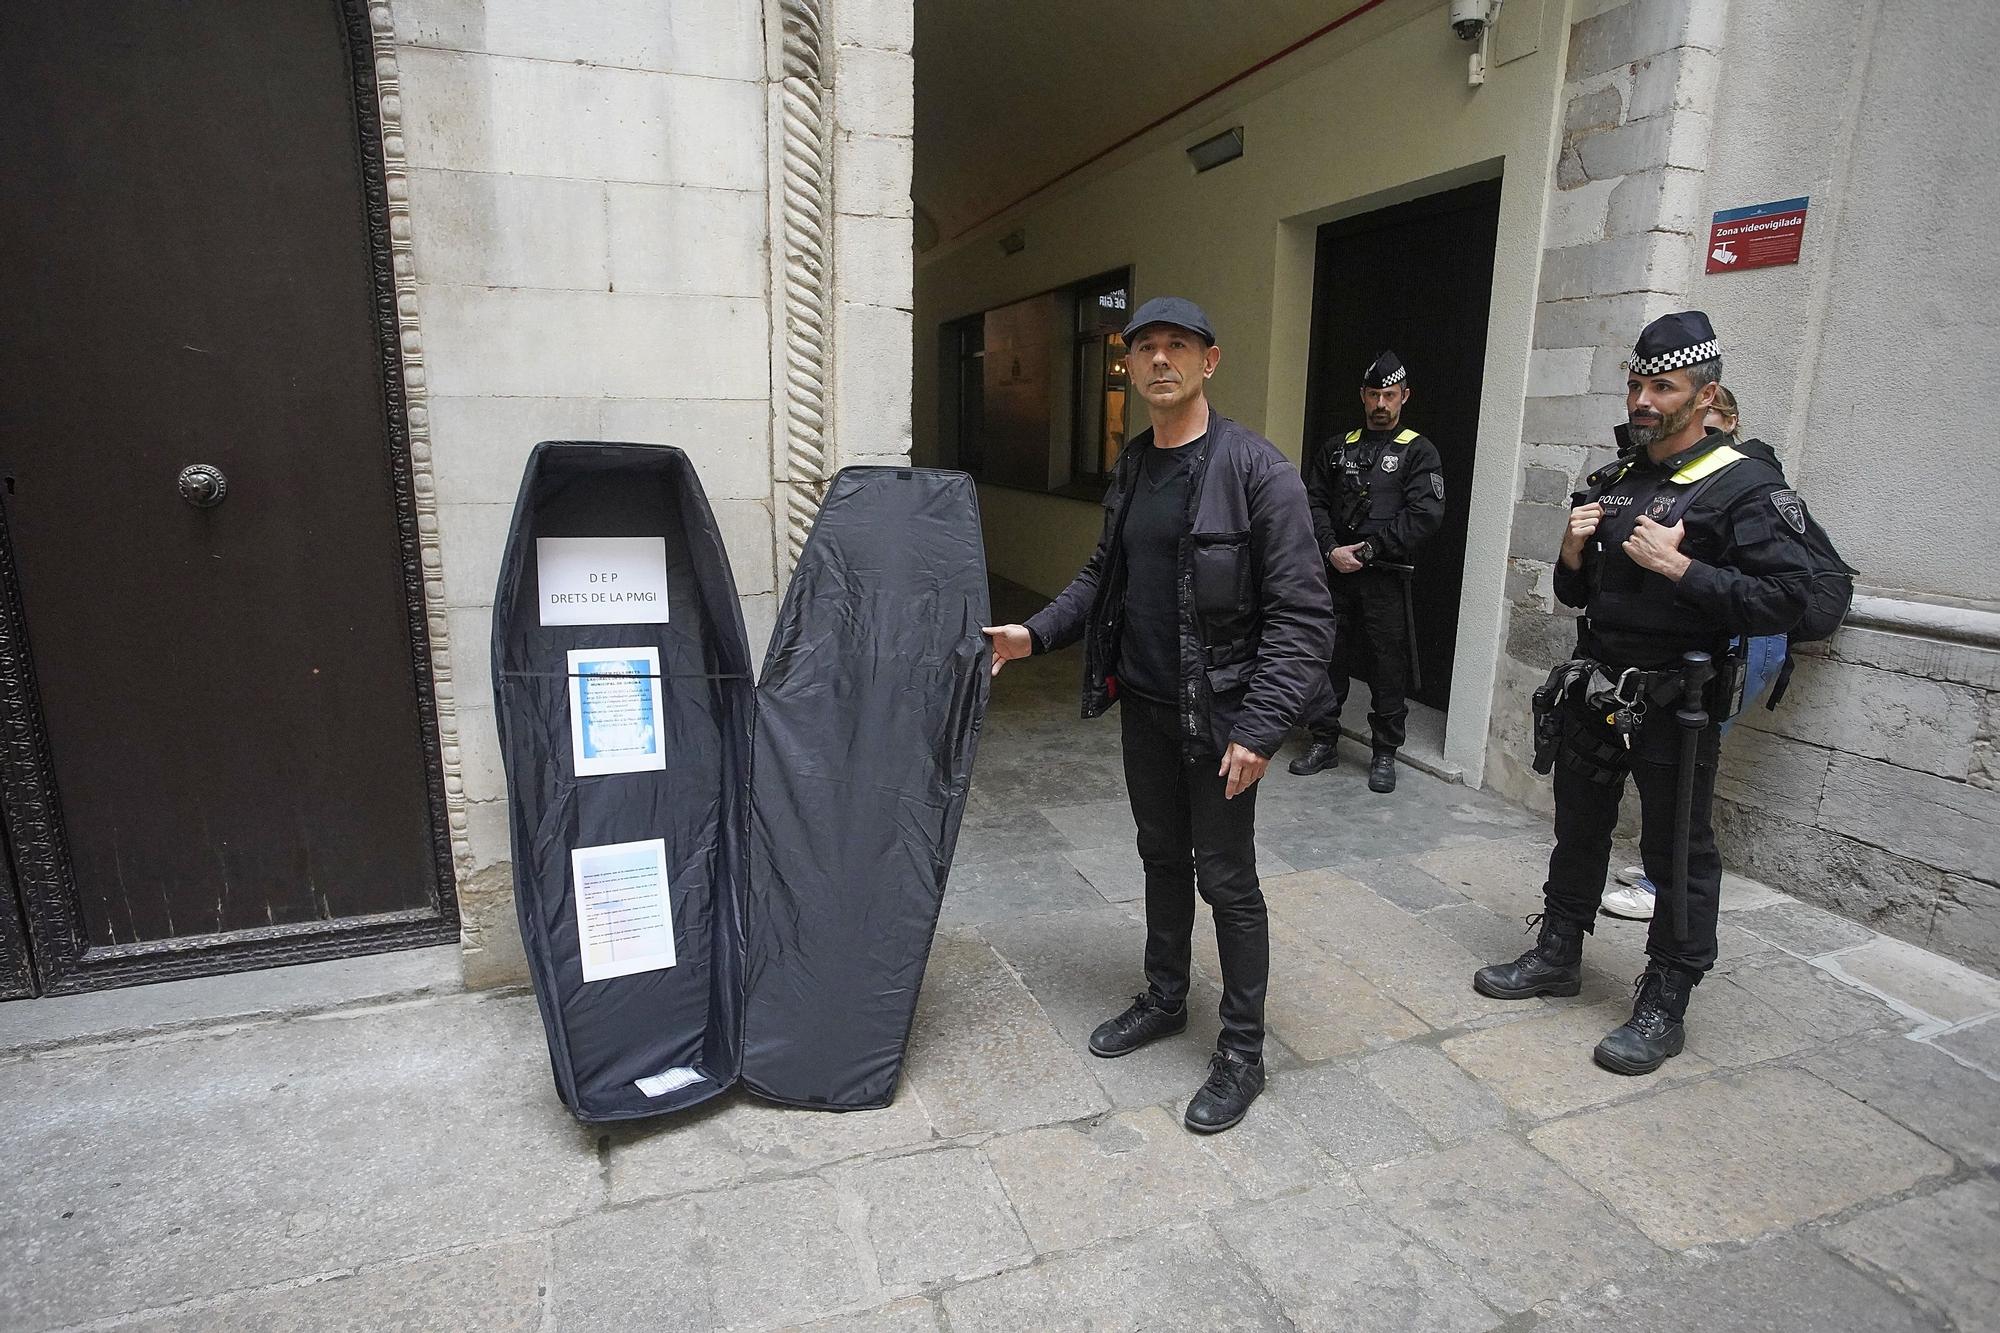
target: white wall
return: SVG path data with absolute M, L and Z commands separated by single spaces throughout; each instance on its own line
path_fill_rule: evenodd
M 1396 13 L 1415 17 L 1235 108 L 1205 107 L 1202 123 L 1171 126 L 1144 153 L 919 259 L 917 282 L 916 430 L 918 459 L 936 444 L 938 327 L 947 320 L 1127 264 L 1133 267 L 1134 301 L 1172 291 L 1201 303 L 1216 325 L 1224 359 L 1210 391 L 1221 412 L 1262 431 L 1296 461 L 1301 453 L 1315 227 L 1325 221 L 1505 171 L 1460 635 L 1446 757 L 1478 781 L 1489 709 L 1545 203 L 1549 189 L 1565 7 L 1559 0 L 1508 0 L 1497 50 L 1511 57 L 1476 91 L 1465 84 L 1468 47 L 1450 34 L 1444 6 L 1403 5 Z M 1096 504 L 982 487 L 989 560 L 994 572 L 1047 594 L 1059 589 L 1087 556 L 1098 527 Z M 1245 158 L 1199 176 L 1190 171 L 1182 148 L 1235 123 L 1245 126 Z M 1005 258 L 992 237 L 1023 227 L 1027 249 Z M 1098 146 L 1093 128 L 1079 130 L 1079 157 Z
M 1805 659 L 1782 707 L 1750 712 L 1732 739 L 1718 793 L 1724 853 L 1733 862 L 1888 933 L 2000 973 L 2000 639 L 1988 615 L 1932 637 L 1949 615 L 1911 602 L 1967 603 L 2000 609 L 2000 545 L 1984 536 L 2000 497 L 1988 382 L 2000 351 L 2000 256 L 1993 245 L 2000 194 L 2000 104 L 1991 82 L 1992 51 L 2000 44 L 2000 7 L 1983 0 L 1918 5 L 1887 0 L 1833 0 L 1806 8 L 1779 0 L 1731 0 L 1714 101 L 1715 128 L 1697 222 L 1721 209 L 1806 195 L 1812 198 L 1799 265 L 1709 276 L 1697 260 L 1687 301 L 1711 312 L 1725 347 L 1725 379 L 1739 393 L 1749 429 L 1781 447 L 1790 476 L 1868 586 L 1886 592 L 1893 625 L 1854 623 Z
M 1726 381 L 1737 389 L 1752 430 L 1782 449 L 1792 478 L 1870 587 L 2000 605 L 2000 543 L 1979 539 L 2000 503 L 1991 379 L 2000 358 L 2000 324 L 1992 309 L 2000 290 L 2000 105 L 1991 76 L 2000 38 L 2000 4 L 1920 4 L 1849 0 L 1800 5 L 1779 0 L 1732 2 L 1715 101 L 1715 131 L 1701 219 L 1720 209 L 1808 195 L 1811 201 L 1800 265 L 1709 276 L 1696 270 L 1688 300 L 1712 314 L 1725 346 Z

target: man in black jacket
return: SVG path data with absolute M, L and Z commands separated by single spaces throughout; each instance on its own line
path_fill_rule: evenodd
M 1628 424 L 1620 434 L 1621 454 L 1575 494 L 1553 579 L 1557 599 L 1582 610 L 1575 661 L 1559 665 L 1538 702 L 1537 730 L 1558 741 L 1551 756 L 1538 735 L 1537 769 L 1554 762 L 1554 838 L 1537 943 L 1515 961 L 1479 969 L 1472 984 L 1481 994 L 1504 999 L 1578 995 L 1584 936 L 1593 931 L 1627 775 L 1640 792 L 1642 857 L 1646 877 L 1665 891 L 1673 884 L 1678 799 L 1688 797 L 1684 936 L 1668 910 L 1654 911 L 1631 1019 L 1602 1038 L 1593 1053 L 1597 1064 L 1621 1074 L 1648 1074 L 1683 1049 L 1685 1015 L 1692 990 L 1716 959 L 1721 864 L 1710 816 L 1725 699 L 1713 685 L 1705 691 L 1706 729 L 1678 726 L 1675 712 L 1686 704 L 1682 654 L 1702 650 L 1722 664 L 1732 639 L 1788 632 L 1806 609 L 1814 560 L 1803 541 L 1809 522 L 1802 502 L 1775 467 L 1703 423 L 1722 369 L 1719 342 L 1702 311 L 1662 316 L 1641 333 L 1628 366 Z M 1692 741 L 1692 774 L 1682 771 Z
M 1237 1124 L 1264 1086 L 1263 1010 L 1269 963 L 1267 915 L 1254 864 L 1254 787 L 1321 678 L 1331 627 L 1324 579 L 1300 475 L 1269 441 L 1210 410 L 1204 387 L 1221 358 L 1207 316 L 1191 302 L 1164 296 L 1142 304 L 1125 330 L 1129 378 L 1150 412 L 1151 429 L 1134 437 L 1114 466 L 1100 542 L 1076 580 L 1026 624 L 989 627 L 995 675 L 1010 660 L 1085 641 L 1084 717 L 1096 717 L 1120 700 L 1124 766 L 1146 883 L 1146 991 L 1089 1038 L 1093 1054 L 1112 1059 L 1185 1029 L 1196 888 L 1213 909 L 1223 978 L 1222 1029 L 1208 1077 L 1185 1111 L 1188 1129 L 1213 1133 Z
M 1321 445 L 1305 480 L 1317 542 L 1332 572 L 1328 579 L 1338 626 L 1326 684 L 1307 715 L 1311 745 L 1289 768 L 1299 776 L 1336 766 L 1339 719 L 1357 659 L 1366 662 L 1371 693 L 1370 721 L 1373 749 L 1368 785 L 1376 793 L 1395 790 L 1395 754 L 1405 740 L 1412 651 L 1407 583 L 1418 552 L 1443 522 L 1445 492 L 1438 449 L 1428 438 L 1399 424 L 1410 392 L 1407 370 L 1393 352 L 1385 350 L 1364 372 L 1361 391 L 1367 426 Z

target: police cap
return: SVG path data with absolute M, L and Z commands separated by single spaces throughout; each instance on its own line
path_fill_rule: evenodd
M 1719 342 L 1706 314 L 1700 311 L 1685 311 L 1662 316 L 1646 326 L 1638 338 L 1626 367 L 1634 375 L 1651 376 L 1717 359 L 1722 355 Z
M 1401 383 L 1407 378 L 1408 370 L 1392 350 L 1385 350 L 1363 371 L 1362 386 L 1370 388 L 1388 388 Z

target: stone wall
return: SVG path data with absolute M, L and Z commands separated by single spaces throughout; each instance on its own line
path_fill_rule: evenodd
M 1572 9 L 1555 179 L 1549 202 L 1523 424 L 1522 467 L 1509 540 L 1505 645 L 1497 678 L 1484 780 L 1514 798 L 1546 810 L 1551 802 L 1547 782 L 1532 774 L 1528 698 L 1553 663 L 1569 656 L 1574 642 L 1573 612 L 1554 602 L 1552 575 L 1571 490 L 1612 454 L 1612 428 L 1623 419 L 1624 359 L 1644 323 L 1681 305 L 1698 244 L 1701 174 L 1708 152 L 1709 116 L 1725 0 L 1636 0 L 1608 6 L 1581 0 Z
M 2000 975 L 2000 735 L 2000 616 L 1961 616 L 1983 643 L 1952 642 L 1938 631 L 1907 633 L 1870 623 L 1877 603 L 1870 598 L 1830 644 L 1807 648 L 1787 697 L 1775 711 L 1751 710 L 1731 738 L 1718 785 L 1718 826 L 1727 859 L 1747 872 L 1900 938 Z
M 626 0 L 394 0 L 392 16 L 415 280 L 410 336 L 414 433 L 429 434 L 458 725 L 456 797 L 465 815 L 459 878 L 467 983 L 492 984 L 524 976 L 513 907 L 506 810 L 487 663 L 492 591 L 525 455 L 541 439 L 594 438 L 675 444 L 692 455 L 725 537 L 753 645 L 762 654 L 789 565 L 786 526 L 773 518 L 803 492 L 792 522 L 801 534 L 825 479 L 853 456 L 908 457 L 910 28 L 908 0 L 830 5 L 804 0 L 712 0 L 683 6 Z M 827 416 L 806 476 L 795 443 L 801 402 Z M 804 335 L 814 351 L 809 375 L 787 354 Z M 785 58 L 803 40 L 816 60 L 808 71 Z M 813 221 L 810 254 L 796 245 L 801 212 Z
M 2000 616 L 1922 600 L 1961 592 L 1965 572 L 1927 541 L 1889 537 L 1867 518 L 1894 462 L 1853 432 L 1858 419 L 1901 411 L 1825 367 L 1851 355 L 1853 338 L 1825 333 L 1856 314 L 1840 293 L 1894 289 L 1898 311 L 1948 304 L 1949 272 L 1838 234 L 1841 219 L 1860 215 L 1873 236 L 1907 199 L 1967 193 L 1935 165 L 1936 180 L 1864 185 L 1872 132 L 1855 127 L 1865 109 L 1935 96 L 1913 82 L 1925 61 L 1871 58 L 1882 6 L 1863 0 L 1809 13 L 1773 0 L 1649 0 L 1621 5 L 1580 4 L 1574 15 L 1556 189 L 1552 192 L 1509 580 L 1509 632 L 1494 714 L 1488 779 L 1516 797 L 1546 808 L 1549 787 L 1527 769 L 1527 694 L 1572 642 L 1568 613 L 1552 603 L 1550 579 L 1569 489 L 1608 453 L 1608 429 L 1623 416 L 1620 360 L 1643 322 L 1672 308 L 1709 308 L 1725 345 L 1725 377 L 1743 395 L 1750 428 L 1778 445 L 1807 496 L 1830 495 L 1819 511 L 1852 554 L 1892 546 L 1896 597 L 1867 597 L 1831 644 L 1806 648 L 1790 694 L 1777 711 L 1752 710 L 1726 741 L 1716 816 L 1726 861 L 1790 892 L 1989 971 L 2000 972 L 2000 799 L 1995 789 L 2000 692 Z M 1698 273 L 1711 210 L 1803 194 L 1814 199 L 1804 264 L 1707 280 Z M 1930 14 L 1923 25 L 1898 24 L 1892 55 L 1917 45 L 1949 59 L 1951 15 Z M 1971 405 L 1964 392 L 1925 398 L 1948 419 Z M 1993 162 L 1975 155 L 1951 170 L 1995 178 Z M 1965 4 L 1962 19 L 1992 22 L 1991 10 Z M 1921 335 L 1896 339 L 1924 363 Z M 1995 485 L 1990 476 L 1968 478 L 1972 492 Z
M 913 0 L 775 0 L 771 103 L 773 290 L 779 293 L 774 508 L 781 515 L 780 562 L 789 570 L 828 481 L 843 466 L 908 462 L 911 444 L 913 209 L 910 193 L 914 126 Z M 816 110 L 822 120 L 816 135 L 808 122 Z

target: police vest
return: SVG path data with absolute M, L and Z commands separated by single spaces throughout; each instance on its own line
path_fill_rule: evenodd
M 1420 433 L 1404 428 L 1383 444 L 1371 460 L 1360 448 L 1364 432 L 1358 429 L 1346 434 L 1334 461 L 1335 519 L 1351 538 L 1376 532 L 1402 509 L 1402 474 L 1407 446 L 1418 439 Z
M 1728 469 L 1745 460 L 1745 455 L 1723 444 L 1700 455 L 1669 475 L 1647 476 L 1636 465 L 1637 459 L 1622 459 L 1590 477 L 1581 501 L 1602 503 L 1605 513 L 1592 540 L 1597 552 L 1585 626 L 1598 640 L 1597 647 L 1618 665 L 1650 666 L 1676 659 L 1684 650 L 1719 650 L 1718 628 L 1711 620 L 1677 602 L 1675 582 L 1632 561 L 1623 549 L 1642 515 L 1667 528 L 1681 521 L 1697 497 Z M 1699 557 L 1687 537 L 1681 550 Z

